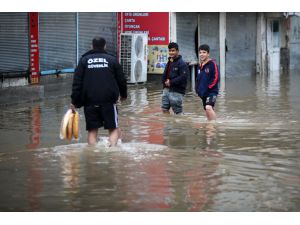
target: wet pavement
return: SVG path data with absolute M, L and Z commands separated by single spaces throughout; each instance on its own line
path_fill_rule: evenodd
M 225 86 L 217 100 L 216 110 L 218 119 L 216 123 L 207 123 L 199 98 L 190 91 L 185 97 L 184 116 L 162 115 L 160 111 L 161 87 L 158 81 L 149 81 L 147 85 L 129 86 L 128 100 L 119 105 L 120 122 L 123 133 L 122 144 L 118 147 L 110 149 L 104 147 L 102 138 L 96 147 L 87 147 L 83 109 L 78 110 L 81 115 L 81 136 L 79 142 L 60 140 L 59 135 L 60 122 L 69 105 L 69 98 L 65 96 L 44 99 L 43 101 L 4 107 L 0 107 L 0 211 L 7 211 L 300 211 L 300 72 L 292 72 L 288 74 L 273 74 L 263 77 L 253 77 L 227 78 Z M 100 137 L 107 137 L 105 130 L 100 130 Z

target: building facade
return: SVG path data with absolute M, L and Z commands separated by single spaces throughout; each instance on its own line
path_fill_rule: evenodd
M 197 46 L 205 43 L 210 45 L 211 49 L 211 57 L 216 59 L 226 77 L 235 76 L 248 76 L 257 73 L 262 73 L 268 70 L 279 70 L 284 68 L 295 69 L 300 69 L 299 59 L 300 53 L 299 49 L 300 45 L 300 13 L 263 13 L 237 12 L 235 13 L 173 13 L 172 21 L 173 29 L 171 40 L 178 42 L 181 47 L 181 53 L 186 60 L 190 62 L 198 62 L 197 51 Z
M 169 40 L 178 42 L 183 59 L 191 65 L 196 65 L 198 61 L 197 47 L 201 44 L 209 44 L 211 48 L 211 57 L 216 59 L 219 65 L 222 77 L 249 76 L 259 73 L 266 73 L 271 70 L 294 69 L 300 69 L 300 13 L 264 13 L 246 12 L 224 13 L 182 12 L 180 13 L 170 13 L 169 30 Z M 118 42 L 117 13 L 111 12 L 64 13 L 42 12 L 38 14 L 38 30 L 39 40 L 38 44 L 39 56 L 39 74 L 43 76 L 53 74 L 73 72 L 80 57 L 83 53 L 91 48 L 91 41 L 94 36 L 100 35 L 106 38 L 108 52 L 117 56 Z M 24 80 L 17 85 L 25 85 L 31 80 L 26 78 L 26 74 L 30 73 L 30 28 L 29 13 L 10 12 L 8 13 L 0 13 L 0 69 L 2 88 L 5 80 L 11 79 Z

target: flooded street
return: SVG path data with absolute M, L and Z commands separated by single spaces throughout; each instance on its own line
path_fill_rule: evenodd
M 122 144 L 118 147 L 110 149 L 104 147 L 102 138 L 96 147 L 87 147 L 83 109 L 78 110 L 81 116 L 81 136 L 79 142 L 60 140 L 59 135 L 60 122 L 69 105 L 70 97 L 49 98 L 43 101 L 0 108 L 0 211 L 218 211 L 300 211 L 300 74 L 292 71 L 289 74 L 252 77 L 227 78 L 225 88 L 217 99 L 216 110 L 218 119 L 216 123 L 207 123 L 200 99 L 190 90 L 184 98 L 184 116 L 162 115 L 160 108 L 162 88 L 158 80 L 139 86 L 129 86 L 127 101 L 119 105 L 119 120 L 123 133 Z M 100 137 L 107 137 L 107 132 L 101 129 Z

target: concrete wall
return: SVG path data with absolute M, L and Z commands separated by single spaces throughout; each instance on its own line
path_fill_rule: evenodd
M 291 16 L 290 19 L 290 41 L 289 45 L 290 51 L 290 69 L 300 69 L 300 17 L 296 16 Z

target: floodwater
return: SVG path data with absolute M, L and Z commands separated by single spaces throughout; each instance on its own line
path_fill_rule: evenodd
M 130 86 L 128 100 L 119 105 L 119 121 L 123 130 L 122 144 L 115 148 L 106 148 L 104 143 L 107 133 L 101 129 L 100 134 L 101 139 L 96 147 L 87 147 L 83 110 L 79 110 L 81 117 L 81 136 L 79 141 L 67 141 L 59 139 L 60 121 L 69 104 L 69 97 L 48 98 L 41 102 L 2 107 L 0 113 L 0 211 L 7 211 L 300 211 L 300 74 L 292 71 L 288 74 L 275 74 L 263 77 L 250 77 L 228 78 L 217 100 L 216 110 L 218 119 L 215 123 L 207 123 L 199 98 L 190 91 L 185 97 L 184 116 L 164 115 L 160 114 L 161 86 L 158 81 L 153 81 L 143 86 Z

